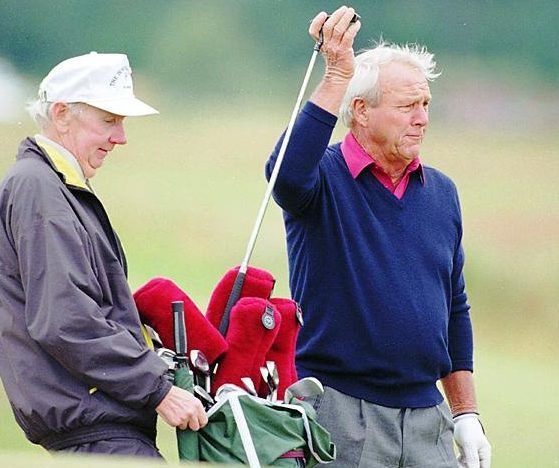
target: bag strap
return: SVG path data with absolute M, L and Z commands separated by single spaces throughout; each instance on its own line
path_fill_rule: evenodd
M 285 403 L 278 405 L 284 408 L 288 408 L 295 411 L 300 414 L 302 419 L 306 437 L 307 446 L 309 451 L 316 461 L 325 464 L 331 462 L 328 460 L 323 460 L 315 449 L 314 447 L 312 433 L 308 416 L 305 410 L 302 406 L 295 404 L 288 404 Z
M 231 408 L 241 439 L 243 446 L 250 468 L 261 468 L 261 467 L 251 435 L 249 431 L 248 425 L 238 398 L 238 394 L 229 394 L 229 400 Z

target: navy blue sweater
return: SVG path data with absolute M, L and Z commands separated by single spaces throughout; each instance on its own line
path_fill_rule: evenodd
M 337 145 L 328 146 L 337 117 L 308 102 L 298 116 L 274 189 L 274 198 L 284 211 L 289 261 L 290 286 L 293 298 L 301 304 L 305 321 L 297 344 L 297 367 L 300 377 L 314 375 L 324 384 L 352 396 L 388 407 L 426 407 L 441 403 L 442 397 L 436 386 L 437 380 L 455 370 L 472 370 L 472 330 L 464 284 L 461 216 L 457 191 L 450 179 L 435 169 L 424 166 L 424 181 L 418 173 L 413 173 L 405 195 L 399 200 L 391 193 L 366 169 L 354 180 Z M 266 173 L 269 178 L 281 143 L 281 139 L 267 164 Z

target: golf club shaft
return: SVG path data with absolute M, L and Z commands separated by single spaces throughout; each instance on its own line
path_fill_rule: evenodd
M 271 175 L 250 237 L 245 254 L 240 267 L 239 273 L 246 273 L 248 266 L 256 241 L 260 229 L 267 209 L 280 168 L 289 142 L 296 118 L 310 78 L 319 50 L 316 46 L 312 55 L 301 87 L 287 128 Z
M 321 40 L 316 43 L 309 63 L 294 107 L 276 161 L 275 165 L 269 180 L 265 194 L 260 206 L 254 226 L 251 233 L 244 257 L 242 261 L 226 305 L 219 329 L 221 334 L 225 336 L 228 328 L 231 309 L 239 299 L 247 270 L 255 245 L 273 190 L 278 175 L 291 135 L 292 130 L 313 69 L 315 64 L 318 53 L 322 44 Z
M 253 252 L 257 237 L 261 227 L 275 184 L 291 135 L 301 104 L 303 98 L 319 52 L 323 44 L 323 31 L 321 27 L 319 34 L 319 38 L 314 45 L 313 52 L 308 66 L 287 128 L 271 175 L 249 240 L 245 254 L 240 267 L 239 273 L 246 273 L 252 253 Z M 354 23 L 360 20 L 360 16 L 356 13 L 350 23 Z

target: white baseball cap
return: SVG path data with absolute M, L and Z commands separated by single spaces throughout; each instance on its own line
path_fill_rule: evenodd
M 92 52 L 85 55 L 74 57 L 63 61 L 54 67 L 42 81 L 39 88 L 39 99 L 43 102 L 54 102 L 58 101 L 70 103 L 82 102 L 117 115 L 126 116 L 140 116 L 160 113 L 158 111 L 135 97 L 133 91 L 132 73 L 126 54 L 102 53 Z

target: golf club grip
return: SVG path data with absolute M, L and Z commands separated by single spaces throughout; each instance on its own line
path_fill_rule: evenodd
M 233 307 L 236 303 L 240 297 L 246 273 L 240 270 L 239 271 L 236 277 L 231 291 L 223 314 L 219 328 L 220 333 L 225 337 L 229 324 L 230 314 Z
M 184 301 L 173 301 L 172 306 L 174 329 L 174 333 L 175 349 L 177 356 L 185 356 L 187 349 L 187 342 L 185 325 L 184 318 Z
M 323 37 L 323 29 L 322 26 L 319 32 L 319 38 L 316 42 L 314 48 L 315 51 L 319 51 L 322 47 L 324 38 Z M 361 19 L 360 15 L 356 13 L 355 13 L 350 22 L 351 24 L 355 23 Z M 330 15 L 327 15 L 326 20 L 327 21 L 330 17 Z

